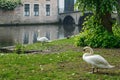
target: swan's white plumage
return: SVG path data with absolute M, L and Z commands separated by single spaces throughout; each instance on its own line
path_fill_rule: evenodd
M 48 42 L 49 41 L 48 38 L 44 37 L 39 37 L 38 36 L 37 41 L 44 42 Z
M 49 39 L 48 38 L 43 36 L 42 38 L 40 35 L 40 30 L 38 30 L 38 34 L 37 41 L 42 42 L 49 42 Z
M 107 60 L 104 59 L 102 56 L 93 54 L 93 51 L 92 48 L 89 47 L 85 47 L 84 50 L 87 51 L 87 53 L 85 53 L 83 54 L 83 59 L 85 61 L 93 66 L 93 68 L 113 68 L 114 66 L 112 66 L 108 63 Z M 88 52 L 89 51 L 89 52 Z

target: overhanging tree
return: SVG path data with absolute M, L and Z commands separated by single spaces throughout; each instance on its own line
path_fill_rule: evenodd
M 114 48 L 120 47 L 120 34 L 119 36 L 120 29 L 116 23 L 113 24 L 114 21 L 112 21 L 111 15 L 114 10 L 120 11 L 118 1 L 120 1 L 120 0 L 77 0 L 76 6 L 81 10 L 84 11 L 92 11 L 93 14 L 94 15 L 88 18 L 90 19 L 86 18 L 86 20 L 83 25 L 83 27 L 78 37 L 77 35 L 75 38 L 76 41 L 75 42 L 77 46 L 85 46 L 98 47 L 102 47 L 109 48 L 116 47 Z
M 117 7 L 118 3 L 117 0 L 77 0 L 76 5 L 78 8 L 79 9 L 83 11 L 92 11 L 93 12 L 96 19 L 94 20 L 96 20 L 105 27 L 108 31 L 112 33 L 112 21 L 111 14 L 115 7 Z

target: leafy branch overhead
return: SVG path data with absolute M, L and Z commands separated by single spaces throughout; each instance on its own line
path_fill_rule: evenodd
M 106 13 L 107 12 L 111 13 L 115 8 L 116 6 L 117 8 L 118 4 L 117 0 L 77 0 L 76 5 L 76 7 L 77 5 L 79 9 L 83 11 L 88 10 L 92 11 L 97 14 L 102 14 Z M 97 13 L 97 12 L 98 12 L 99 13 Z
M 17 6 L 21 4 L 21 0 L 0 0 L 0 9 L 5 10 L 12 10 L 16 8 Z

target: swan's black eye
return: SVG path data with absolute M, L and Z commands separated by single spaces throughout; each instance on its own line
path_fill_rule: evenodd
M 85 51 L 85 49 L 82 50 Z

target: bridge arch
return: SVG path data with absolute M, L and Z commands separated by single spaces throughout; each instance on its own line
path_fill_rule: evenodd
M 58 17 L 59 18 L 59 22 L 63 24 L 70 24 L 81 25 L 83 22 L 85 17 L 89 15 L 89 14 L 93 14 L 91 12 L 87 12 L 83 13 L 86 15 L 83 16 L 82 12 L 78 11 L 76 11 L 74 12 L 64 13 L 60 13 Z
M 79 20 L 78 21 L 79 31 L 82 29 L 83 25 L 84 22 L 86 17 L 89 16 L 93 15 L 91 14 L 93 13 L 85 13 L 84 16 L 80 16 Z
M 73 17 L 70 15 L 66 15 L 63 20 L 63 26 L 65 33 L 65 37 L 68 37 L 72 35 L 75 29 L 74 24 L 75 26 L 75 21 Z
M 63 25 L 71 25 L 75 24 L 75 21 L 73 17 L 69 15 L 65 16 L 65 18 L 63 20 Z

